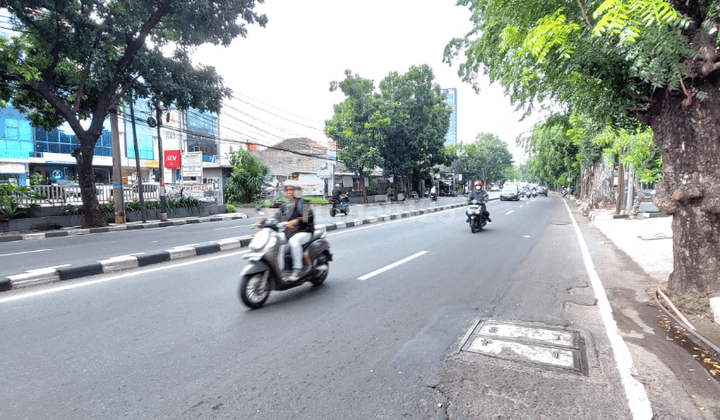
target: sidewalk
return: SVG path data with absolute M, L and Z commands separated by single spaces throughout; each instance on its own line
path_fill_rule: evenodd
M 672 216 L 631 219 L 625 218 L 613 218 L 614 210 L 595 210 L 589 214 L 593 224 L 621 250 L 640 266 L 655 282 L 655 286 L 647 291 L 648 295 L 654 295 L 654 291 L 657 287 L 666 292 L 667 281 L 673 270 L 673 243 L 672 220 Z M 720 343 L 720 326 L 712 320 L 714 316 L 709 307 L 709 302 L 698 302 L 697 307 L 702 307 L 702 312 L 695 308 L 691 311 L 680 310 L 695 328 L 698 333 L 718 347 Z M 654 307 L 654 298 L 650 298 Z

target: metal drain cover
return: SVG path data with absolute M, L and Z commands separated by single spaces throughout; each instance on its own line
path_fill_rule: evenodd
M 585 374 L 587 373 L 587 364 L 584 360 L 584 342 L 578 332 L 562 330 L 558 328 L 529 326 L 493 321 L 481 321 L 474 329 L 462 347 L 462 351 L 477 353 L 508 360 L 534 364 L 538 364 Z

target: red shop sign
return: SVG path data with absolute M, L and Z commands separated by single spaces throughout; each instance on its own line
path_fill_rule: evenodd
M 181 150 L 168 150 L 164 152 L 164 168 L 181 168 Z

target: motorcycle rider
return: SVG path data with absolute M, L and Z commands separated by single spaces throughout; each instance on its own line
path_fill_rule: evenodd
M 314 230 L 314 217 L 309 205 L 302 197 L 302 189 L 299 183 L 294 180 L 289 180 L 284 182 L 284 190 L 287 201 L 282 204 L 276 218 L 282 222 L 287 222 L 284 234 L 288 240 L 290 248 L 292 260 L 292 271 L 286 280 L 289 281 L 296 281 L 303 275 L 302 246 L 312 238 L 312 234 Z M 280 245 L 279 255 L 284 259 L 284 245 Z M 257 221 L 254 225 L 260 225 L 263 221 Z
M 341 204 L 345 204 L 344 200 L 342 197 L 342 192 L 340 188 L 340 184 L 335 184 L 334 188 L 332 191 L 332 199 L 337 202 Z
M 490 213 L 486 210 L 485 202 L 489 200 L 489 197 L 486 191 L 483 190 L 483 181 L 477 181 L 474 190 L 470 194 L 468 198 L 468 202 L 473 202 L 471 201 L 476 200 L 481 203 L 481 207 L 484 214 L 488 222 L 493 222 L 490 218 Z M 469 223 L 469 218 L 465 221 Z

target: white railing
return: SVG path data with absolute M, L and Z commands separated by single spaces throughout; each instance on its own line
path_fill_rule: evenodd
M 47 198 L 41 200 L 27 199 L 20 199 L 20 205 L 37 204 L 41 206 L 64 206 L 69 205 L 82 206 L 82 198 L 79 185 L 74 186 L 44 185 L 36 185 L 30 187 Z M 205 202 L 211 201 L 218 202 L 219 192 L 216 184 L 166 184 L 166 197 L 173 199 L 192 197 Z M 98 201 L 102 204 L 111 202 L 113 197 L 112 185 L 96 184 L 96 191 Z M 145 201 L 159 201 L 159 184 L 143 184 L 143 197 Z M 139 202 L 139 186 L 124 186 L 124 202 Z

